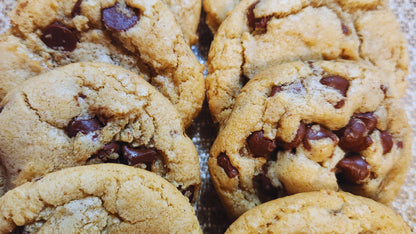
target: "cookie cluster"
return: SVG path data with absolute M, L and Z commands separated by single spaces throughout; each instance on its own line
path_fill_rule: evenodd
M 245 212 L 265 202 L 290 195 L 318 190 L 343 191 L 369 198 L 388 205 L 395 197 L 404 181 L 411 157 L 411 131 L 400 101 L 406 86 L 405 77 L 408 73 L 408 56 L 404 37 L 387 1 L 292 1 L 246 0 L 234 2 L 208 0 L 203 2 L 207 15 L 207 24 L 216 33 L 209 52 L 207 64 L 209 73 L 206 80 L 208 104 L 214 121 L 219 125 L 219 131 L 210 151 L 209 166 L 210 174 L 218 194 L 231 219 L 235 219 Z M 368 231 L 372 229 L 357 229 L 356 232 Z M 256 214 L 268 212 L 257 210 Z
M 189 46 L 197 41 L 196 28 L 199 22 L 201 1 L 155 1 L 129 0 L 93 1 L 73 0 L 69 1 L 53 0 L 31 1 L 21 0 L 10 13 L 11 28 L 0 36 L 0 54 L 3 59 L 0 63 L 0 152 L 0 233 L 73 233 L 96 233 L 100 232 L 121 233 L 202 233 L 192 205 L 198 198 L 201 181 L 198 154 L 195 146 L 185 131 L 201 109 L 205 94 L 203 68 Z

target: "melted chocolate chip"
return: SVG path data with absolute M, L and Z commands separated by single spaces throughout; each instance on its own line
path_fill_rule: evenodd
M 132 166 L 137 164 L 142 163 L 146 164 L 147 168 L 147 169 L 151 169 L 151 165 L 155 162 L 158 157 L 158 154 L 156 150 L 152 149 L 140 148 L 135 148 L 125 145 L 122 146 L 122 151 L 123 157 L 127 160 L 127 164 Z
M 390 152 L 393 146 L 393 138 L 392 136 L 389 132 L 385 131 L 380 131 L 380 137 L 383 150 L 383 154 L 385 154 Z
M 403 148 L 403 143 L 404 142 L 400 141 L 396 143 L 396 146 L 401 149 Z
M 225 172 L 229 178 L 233 178 L 237 176 L 239 173 L 237 169 L 232 165 L 228 157 L 225 153 L 221 153 L 217 158 L 217 164 L 224 169 Z
M 134 26 L 138 22 L 139 18 L 138 14 L 135 13 L 139 11 L 128 6 L 123 6 L 117 3 L 113 6 L 108 8 L 103 9 L 102 12 L 102 20 L 106 27 L 112 31 L 118 32 L 123 31 L 125 31 Z
M 345 104 L 345 99 L 343 99 L 341 100 L 334 105 L 334 108 L 338 109 L 342 108 Z
M 274 86 L 271 91 L 270 96 L 271 97 L 272 97 L 283 90 L 282 87 L 283 86 Z
M 48 26 L 44 29 L 43 28 L 41 39 L 47 46 L 55 50 L 72 51 L 76 48 L 77 43 L 77 39 L 73 32 L 69 29 L 64 26 L 57 23 L 53 23 Z
M 349 81 L 342 77 L 340 76 L 335 75 L 331 76 L 328 76 L 321 79 L 320 82 L 322 84 L 333 88 L 338 90 L 345 98 L 346 96 L 346 94 L 349 87 Z
M 255 20 L 254 9 L 256 6 L 260 1 L 258 1 L 254 3 L 248 8 L 247 13 L 247 18 L 249 27 L 253 29 L 255 28 Z
M 72 10 L 71 15 L 73 17 L 78 16 L 76 15 L 81 15 L 81 6 L 82 0 L 78 0 L 75 4 Z
M 365 149 L 373 143 L 371 139 L 368 135 L 369 132 L 364 122 L 358 118 L 354 117 L 352 117 L 350 121 L 343 131 L 341 131 L 339 145 L 343 150 L 355 152 L 359 152 Z
M 260 1 L 257 1 L 257 2 L 253 4 L 248 8 L 247 12 L 247 16 L 248 24 L 252 32 L 260 33 L 264 33 L 266 31 L 267 25 L 269 21 L 271 18 L 271 16 L 266 16 L 258 18 L 255 18 L 254 11 L 254 10 L 256 6 Z
M 373 113 L 369 112 L 366 113 L 354 114 L 355 115 L 353 116 L 358 118 L 365 123 L 366 127 L 370 134 L 376 127 L 377 123 L 377 119 L 374 115 Z
M 344 35 L 350 35 L 351 33 L 351 32 L 348 27 L 344 24 L 342 23 L 341 25 L 342 31 Z
M 355 184 L 359 184 L 370 175 L 369 164 L 359 155 L 353 155 L 348 157 L 347 157 L 338 162 L 337 167 L 339 171 L 337 175 L 338 179 L 344 182 Z
M 250 150 L 254 155 L 255 156 L 261 156 L 265 157 L 276 149 L 276 142 L 267 138 L 263 136 L 263 131 L 254 131 L 247 139 L 248 146 Z
M 278 146 L 284 149 L 285 150 L 296 148 L 302 141 L 306 133 L 305 126 L 303 123 L 300 123 L 295 138 L 290 142 L 285 142 L 281 139 L 278 136 L 277 141 Z
M 101 149 L 96 153 L 96 157 L 97 157 L 104 161 L 107 161 L 107 159 L 111 158 L 111 154 L 117 153 L 115 154 L 120 154 L 120 145 L 116 142 L 111 142 L 109 143 L 108 143 Z
M 66 129 L 66 134 L 70 137 L 74 137 L 76 136 L 79 131 L 83 134 L 88 134 L 88 133 L 96 131 L 102 128 L 102 124 L 100 122 L 97 118 L 93 118 L 89 119 L 75 119 L 71 120 Z
M 330 138 L 332 141 L 337 142 L 338 142 L 338 138 L 334 133 L 319 125 L 319 130 L 314 130 L 316 129 L 312 128 L 312 125 L 310 125 L 306 127 L 306 132 L 305 136 L 303 140 L 303 144 L 305 148 L 305 149 L 310 150 L 312 149 L 310 142 L 312 140 L 319 140 L 325 138 Z

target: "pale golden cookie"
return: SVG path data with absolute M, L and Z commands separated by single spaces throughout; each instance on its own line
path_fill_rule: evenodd
M 183 36 L 181 29 L 174 16 L 163 2 L 156 0 L 149 1 L 141 0 L 106 0 L 92 1 L 72 0 L 68 1 L 60 0 L 44 0 L 36 1 L 20 0 L 14 10 L 10 12 L 11 24 L 12 28 L 0 37 L 0 56 L 10 59 L 0 61 L 0 100 L 4 97 L 5 93 L 30 77 L 70 63 L 79 62 L 103 62 L 119 65 L 141 75 L 167 97 L 177 108 L 185 125 L 188 126 L 201 109 L 204 97 L 204 89 L 203 66 L 199 63 Z
M 49 174 L 32 182 L 20 186 L 10 191 L 0 198 L 0 233 L 135 233 L 202 233 L 193 208 L 185 197 L 173 186 L 161 177 L 141 169 L 115 164 L 101 164 L 69 168 Z
M 299 233 L 349 233 L 353 234 L 360 233 L 411 233 L 410 228 L 403 219 L 391 209 L 370 199 L 353 195 L 345 192 L 324 191 L 314 192 L 302 193 L 268 202 L 252 209 L 246 212 L 239 218 L 227 229 L 226 234 L 241 233 L 280 233 L 284 234 Z
M 186 195 L 191 201 L 195 201 L 199 193 L 200 175 L 197 151 L 190 138 L 186 135 L 178 112 L 170 102 L 152 86 L 138 75 L 120 67 L 104 63 L 73 63 L 43 74 L 26 81 L 7 95 L 0 104 L 3 108 L 0 114 L 0 122 L 5 124 L 0 125 L 0 157 L 7 171 L 9 189 L 50 172 L 71 166 L 109 162 L 116 162 L 147 169 L 165 178 Z
M 207 94 L 210 109 L 215 122 L 224 123 L 230 114 L 236 97 L 240 91 L 247 79 L 251 79 L 256 73 L 270 66 L 290 61 L 325 60 L 345 59 L 358 61 L 364 60 L 375 65 L 380 69 L 395 73 L 394 82 L 403 95 L 406 87 L 405 77 L 408 73 L 408 57 L 405 38 L 394 15 L 390 9 L 387 0 L 344 1 L 332 0 L 296 0 L 290 1 L 268 0 L 245 0 L 240 2 L 223 23 L 217 32 L 211 45 L 208 59 Z
M 390 203 L 395 197 L 404 181 L 411 157 L 411 132 L 406 115 L 400 104 L 394 82 L 389 74 L 373 66 L 350 61 L 318 61 L 316 62 L 295 62 L 283 64 L 262 71 L 249 81 L 237 97 L 235 106 L 228 120 L 219 133 L 210 151 L 209 166 L 211 177 L 222 202 L 232 218 L 236 218 L 244 212 L 268 200 L 292 194 L 323 189 L 342 190 L 367 197 L 386 204 Z

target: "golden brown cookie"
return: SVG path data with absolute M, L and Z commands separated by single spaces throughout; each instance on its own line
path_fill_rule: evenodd
M 1 103 L 0 123 L 8 123 L 0 125 L 0 157 L 7 171 L 9 189 L 50 172 L 64 168 L 87 164 L 114 162 L 147 169 L 165 178 L 186 195 L 191 201 L 195 201 L 199 193 L 200 175 L 197 151 L 190 138 L 186 135 L 178 112 L 170 102 L 150 84 L 136 74 L 120 67 L 104 63 L 74 63 L 56 69 L 25 81 L 16 89 L 8 94 Z
M 316 62 L 295 62 L 283 64 L 262 71 L 249 81 L 237 97 L 235 106 L 228 120 L 219 133 L 210 151 L 209 166 L 211 177 L 222 202 L 232 218 L 236 218 L 244 212 L 268 200 L 292 194 L 323 189 L 345 191 L 371 198 L 382 203 L 388 204 L 394 199 L 404 181 L 411 157 L 411 132 L 406 115 L 397 97 L 394 82 L 389 74 L 371 65 L 349 61 L 318 61 Z
M 0 198 L 0 233 L 6 233 L 202 233 L 193 208 L 185 197 L 173 186 L 161 177 L 141 169 L 115 164 L 101 164 L 69 168 L 49 174 L 32 182 L 20 186 L 10 191 Z
M 247 79 L 251 79 L 256 73 L 268 67 L 278 64 L 291 61 L 324 60 L 346 59 L 355 61 L 364 60 L 375 65 L 380 69 L 395 73 L 394 81 L 403 95 L 406 87 L 405 77 L 408 73 L 408 57 L 405 38 L 394 15 L 390 9 L 387 0 L 344 1 L 330 0 L 326 1 L 314 0 L 297 0 L 289 1 L 267 0 L 243 0 L 233 11 L 223 23 L 217 32 L 211 45 L 208 59 L 207 94 L 210 109 L 215 122 L 224 123 L 232 110 L 235 99 Z
M 0 37 L 1 56 L 9 58 L 0 62 L 0 100 L 11 89 L 30 77 L 70 63 L 79 62 L 103 62 L 119 65 L 141 75 L 167 97 L 177 108 L 185 125 L 188 126 L 201 109 L 204 97 L 204 88 L 203 67 L 198 61 L 184 38 L 180 27 L 172 14 L 164 3 L 158 0 L 153 1 L 135 0 L 109 0 L 92 1 L 72 0 L 68 1 L 58 0 L 46 0 L 36 1 L 20 0 L 14 10 L 10 12 L 10 16 L 12 28 Z
M 343 192 L 325 191 L 302 193 L 283 198 L 277 199 L 263 204 L 248 211 L 241 216 L 227 229 L 226 234 L 239 233 L 328 233 L 411 233 L 410 228 L 402 218 L 389 208 L 370 199 Z

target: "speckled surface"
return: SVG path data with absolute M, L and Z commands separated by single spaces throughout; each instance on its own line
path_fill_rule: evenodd
M 199 152 L 202 180 L 201 195 L 195 207 L 197 211 L 198 218 L 204 233 L 223 233 L 230 223 L 228 221 L 219 199 L 210 180 L 207 163 L 209 153 L 209 149 L 216 135 L 216 128 L 212 123 L 206 103 L 203 109 L 194 122 L 187 130 L 188 135 L 192 138 Z M 402 101 L 407 112 L 414 136 L 416 136 L 416 91 L 416 51 L 416 0 L 390 0 L 391 6 L 397 16 L 403 31 L 406 35 L 408 42 L 408 48 L 410 57 L 410 61 L 407 92 Z M 398 196 L 391 206 L 400 214 L 416 234 L 416 147 L 415 149 L 416 137 L 413 137 L 413 157 L 407 178 Z M 200 39 L 199 43 L 192 49 L 198 57 L 201 63 L 205 63 L 209 46 L 212 36 L 206 26 L 201 24 L 199 29 Z M 15 0 L 1 0 L 0 5 L 0 31 L 4 31 L 9 25 L 5 14 L 15 5 Z

